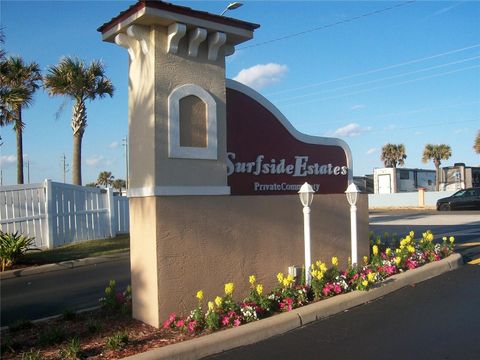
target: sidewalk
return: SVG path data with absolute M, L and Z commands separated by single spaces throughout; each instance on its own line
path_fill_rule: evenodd
M 228 329 L 187 341 L 152 350 L 125 358 L 129 360 L 179 359 L 186 360 L 198 359 L 238 347 L 247 345 L 264 340 L 273 336 L 282 334 L 303 326 L 314 321 L 323 319 L 349 309 L 369 302 L 384 296 L 406 286 L 418 283 L 452 270 L 456 269 L 463 265 L 463 260 L 460 254 L 456 253 L 440 261 L 428 264 L 416 269 L 392 276 L 376 287 L 366 292 L 358 291 L 336 296 L 325 300 L 262 320 L 243 325 L 237 328 Z
M 72 260 L 56 263 L 37 266 L 26 267 L 24 268 L 0 272 L 0 280 L 4 280 L 12 278 L 26 276 L 43 273 L 68 269 L 84 266 L 114 261 L 118 259 L 126 258 L 130 256 L 130 252 L 121 252 L 121 253 L 81 259 Z

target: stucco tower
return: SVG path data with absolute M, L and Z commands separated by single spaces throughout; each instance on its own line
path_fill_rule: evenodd
M 168 211 L 168 204 L 161 200 L 173 196 L 192 196 L 192 201 L 205 195 L 230 195 L 230 190 L 227 184 L 226 161 L 226 112 L 225 57 L 232 54 L 235 46 L 252 38 L 254 30 L 258 25 L 190 9 L 158 1 L 140 1 L 99 28 L 104 41 L 112 42 L 127 49 L 129 56 L 129 156 L 130 175 L 129 180 L 131 253 L 132 285 L 134 297 L 133 317 L 158 327 L 169 311 L 167 304 L 183 294 L 166 294 L 163 285 L 181 275 L 168 272 L 170 262 L 176 262 L 176 254 L 170 253 L 168 231 L 162 228 L 161 214 Z

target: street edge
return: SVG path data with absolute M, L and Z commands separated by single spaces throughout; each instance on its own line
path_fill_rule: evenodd
M 269 318 L 243 325 L 237 328 L 228 329 L 183 342 L 166 346 L 124 358 L 126 360 L 152 360 L 171 359 L 194 360 L 265 340 L 273 336 L 282 334 L 300 327 L 317 320 L 323 319 L 382 297 L 406 286 L 416 284 L 460 267 L 464 264 L 461 254 L 455 253 L 439 261 L 427 264 L 419 268 L 395 275 L 390 277 L 374 288 L 368 291 L 355 291 L 320 301 L 316 303 L 299 308 L 287 313 L 278 314 Z
M 59 271 L 84 266 L 97 264 L 114 261 L 120 259 L 126 258 L 130 256 L 130 252 L 121 252 L 121 253 L 109 255 L 104 255 L 96 257 L 92 257 L 80 259 L 64 261 L 62 262 L 32 267 L 28 267 L 20 269 L 0 272 L 0 280 L 4 280 L 43 273 L 55 271 Z

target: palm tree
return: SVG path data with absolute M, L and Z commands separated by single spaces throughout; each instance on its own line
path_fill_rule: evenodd
M 398 166 L 404 166 L 404 161 L 407 157 L 405 147 L 403 144 L 392 144 L 388 143 L 382 147 L 381 159 L 384 163 L 385 167 L 391 167 L 396 168 L 398 164 Z
M 73 150 L 72 173 L 72 183 L 78 185 L 82 185 L 81 172 L 81 149 L 83 136 L 87 125 L 86 104 L 87 100 L 94 101 L 97 97 L 102 98 L 107 95 L 113 96 L 114 88 L 110 80 L 106 77 L 103 65 L 98 61 L 93 61 L 87 66 L 83 61 L 76 58 L 65 57 L 61 59 L 58 65 L 52 66 L 48 69 L 48 73 L 44 78 L 44 86 L 48 91 L 50 96 L 61 95 L 69 97 L 75 102 L 73 107 L 72 114 L 71 126 L 73 130 Z
M 122 179 L 115 179 L 112 183 L 112 187 L 117 190 L 118 190 L 119 193 L 121 193 L 123 188 L 126 188 L 126 181 Z
M 430 144 L 426 144 L 423 152 L 422 161 L 425 163 L 432 159 L 436 170 L 436 191 L 439 191 L 439 186 L 440 182 L 439 171 L 441 163 L 441 160 L 448 160 L 452 153 L 451 149 L 449 145 L 442 144 L 436 145 Z
M 480 130 L 478 130 L 477 135 L 475 139 L 475 142 L 473 147 L 476 153 L 479 154 L 480 154 Z
M 111 172 L 107 171 L 102 171 L 98 176 L 97 181 L 97 185 L 102 185 L 106 187 L 112 185 L 114 178 L 114 177 Z
M 40 82 L 42 78 L 38 64 L 34 62 L 27 64 L 19 57 L 10 57 L 0 60 L 0 126 L 13 123 L 13 129 L 16 133 L 17 147 L 17 184 L 24 184 L 23 167 L 23 130 L 25 125 L 22 119 L 22 109 L 29 106 L 32 101 L 33 94 L 40 86 Z

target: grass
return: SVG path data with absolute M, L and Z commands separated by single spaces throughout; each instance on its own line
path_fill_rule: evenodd
M 52 249 L 41 251 L 33 251 L 26 254 L 19 259 L 17 263 L 26 265 L 33 264 L 45 264 L 73 260 L 90 257 L 95 257 L 105 255 L 110 255 L 119 253 L 129 251 L 130 247 L 130 238 L 128 234 L 112 238 L 97 240 L 89 240 L 63 246 Z

